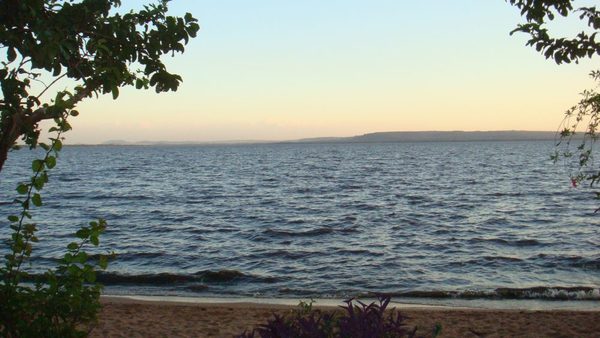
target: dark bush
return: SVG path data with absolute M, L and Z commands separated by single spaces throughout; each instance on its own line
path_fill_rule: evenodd
M 252 338 L 256 337 L 269 338 L 305 337 L 310 338 L 344 337 L 351 338 L 374 338 L 384 337 L 388 338 L 405 337 L 416 337 L 417 328 L 409 328 L 404 322 L 406 318 L 394 309 L 386 311 L 390 301 L 390 296 L 379 297 L 379 303 L 366 304 L 357 300 L 358 305 L 353 304 L 354 299 L 345 301 L 346 305 L 341 307 L 345 311 L 328 313 L 312 309 L 312 303 L 300 303 L 301 309 L 293 312 L 287 316 L 282 316 L 275 314 L 273 319 L 249 332 L 245 332 L 237 337 L 244 338 Z M 435 337 L 442 331 L 438 324 L 430 336 Z

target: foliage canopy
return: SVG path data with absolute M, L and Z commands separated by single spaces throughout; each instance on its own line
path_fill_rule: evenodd
M 113 98 L 117 98 L 121 87 L 134 85 L 137 89 L 153 87 L 157 92 L 176 91 L 182 79 L 179 75 L 170 73 L 161 59 L 161 55 L 184 51 L 184 45 L 200 30 L 196 20 L 189 12 L 183 17 L 166 16 L 168 0 L 145 6 L 143 10 L 122 14 L 115 11 L 122 3 L 118 0 L 65 0 L 0 0 L 0 49 L 5 52 L 6 58 L 0 69 L 0 84 L 3 96 L 0 102 L 0 170 L 5 161 L 9 150 L 21 136 L 29 147 L 36 147 L 40 131 L 37 123 L 46 119 L 62 120 L 66 113 L 77 114 L 73 109 L 77 103 L 86 98 L 103 93 L 112 93 Z M 58 91 L 52 101 L 41 103 L 42 95 L 60 78 L 69 78 L 77 84 L 71 91 Z M 50 78 L 51 83 L 38 93 L 30 94 L 32 81 L 41 81 Z
M 574 7 L 574 0 L 506 0 L 512 5 L 520 9 L 522 16 L 526 19 L 526 23 L 518 25 L 511 33 L 520 32 L 529 35 L 527 45 L 533 47 L 547 58 L 553 60 L 558 64 L 577 62 L 585 58 L 592 58 L 600 55 L 600 43 L 597 39 L 600 28 L 600 12 L 595 6 L 587 7 Z M 556 153 L 551 157 L 556 161 L 563 159 L 578 167 L 577 173 L 572 174 L 572 181 L 574 186 L 581 182 L 586 181 L 593 187 L 600 183 L 600 170 L 593 168 L 593 146 L 598 137 L 598 129 L 600 121 L 600 94 L 595 88 L 582 91 L 580 101 L 566 111 L 560 132 L 560 140 L 557 144 Z M 581 21 L 582 31 L 571 37 L 556 37 L 551 34 L 547 23 L 560 16 L 564 17 L 575 16 Z M 589 74 L 595 82 L 600 84 L 600 71 L 593 71 Z M 575 137 L 582 140 L 574 149 L 570 146 Z M 600 199 L 600 192 L 596 192 L 596 197 Z
M 600 43 L 595 40 L 600 29 L 600 12 L 594 7 L 583 7 L 575 8 L 572 0 L 507 0 L 511 4 L 520 9 L 527 22 L 518 26 L 512 33 L 521 32 L 530 35 L 527 45 L 533 47 L 548 59 L 552 59 L 558 64 L 576 62 L 583 58 L 589 58 L 600 55 Z M 566 17 L 577 14 L 586 27 L 574 37 L 552 37 L 546 24 L 559 16 Z

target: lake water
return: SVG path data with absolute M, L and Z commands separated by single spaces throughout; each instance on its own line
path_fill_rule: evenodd
M 456 142 L 452 143 L 297 144 L 224 145 L 214 146 L 66 146 L 44 192 L 45 205 L 33 211 L 41 241 L 36 247 L 32 270 L 53 264 L 77 227 L 101 216 L 110 226 L 101 240 L 101 251 L 113 250 L 119 256 L 100 278 L 107 286 L 107 292 L 155 295 L 298 297 L 339 298 L 377 292 L 416 297 L 552 298 L 600 299 L 600 215 L 593 215 L 598 205 L 588 188 L 571 188 L 568 166 L 551 164 L 552 142 Z M 14 187 L 17 181 L 26 179 L 31 153 L 25 150 L 12 153 L 0 180 L 0 211 L 4 216 L 17 210 L 10 202 L 15 198 Z M 7 225 L 0 230 L 0 235 L 7 238 Z

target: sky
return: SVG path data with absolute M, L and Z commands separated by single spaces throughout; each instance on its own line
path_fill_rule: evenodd
M 183 76 L 183 83 L 176 93 L 156 94 L 151 90 L 123 89 L 117 101 L 108 95 L 79 104 L 80 115 L 72 120 L 73 130 L 66 135 L 68 143 L 99 143 L 109 140 L 156 141 L 286 140 L 310 137 L 349 136 L 381 131 L 459 130 L 557 130 L 566 109 L 578 101 L 580 91 L 594 86 L 588 74 L 597 65 L 591 60 L 575 65 L 556 65 L 525 45 L 526 35 L 508 34 L 522 20 L 517 9 L 500 0 L 413 1 L 401 0 L 319 0 L 288 1 L 274 0 L 172 0 L 169 13 L 180 16 L 189 11 L 198 19 L 201 29 L 196 39 L 190 41 L 184 54 L 164 58 L 169 70 Z M 576 21 L 559 22 L 555 29 L 560 33 L 582 30 Z M 139 8 L 147 1 L 124 0 L 124 9 Z

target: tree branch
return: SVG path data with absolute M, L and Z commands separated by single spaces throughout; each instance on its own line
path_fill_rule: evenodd
M 0 130 L 0 171 L 1 171 L 6 160 L 9 152 L 16 142 L 18 138 L 29 130 L 34 130 L 36 126 L 40 121 L 60 117 L 50 113 L 48 107 L 41 107 L 29 114 L 22 110 L 20 110 L 8 117 L 2 124 L 2 130 Z M 67 99 L 65 106 L 71 109 L 78 103 L 85 98 L 90 96 L 97 89 L 94 87 L 84 87 L 81 89 L 77 90 L 76 94 Z
M 57 82 L 61 79 L 65 77 L 67 74 L 68 73 L 64 73 L 64 74 L 58 77 L 54 80 L 48 85 L 45 85 L 44 83 L 45 89 L 40 92 L 36 97 L 36 99 L 38 99 L 51 87 Z

